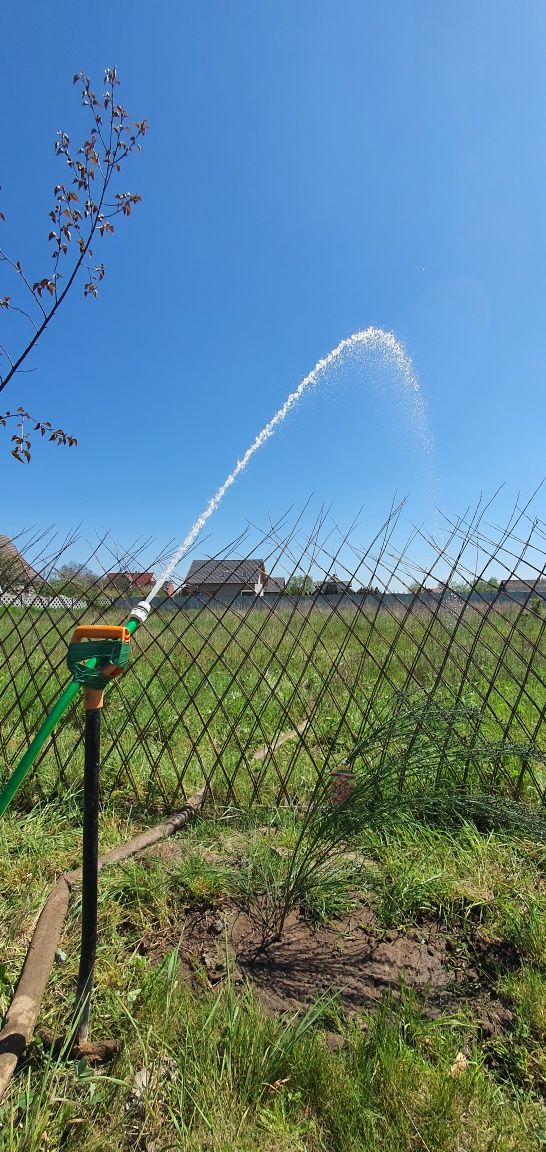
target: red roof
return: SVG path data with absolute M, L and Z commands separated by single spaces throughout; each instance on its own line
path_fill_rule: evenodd
M 114 583 L 121 577 L 127 580 L 138 587 L 146 587 L 154 583 L 155 577 L 154 572 L 138 572 L 120 571 L 105 574 L 108 582 Z

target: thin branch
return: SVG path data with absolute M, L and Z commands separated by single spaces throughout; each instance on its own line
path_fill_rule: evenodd
M 13 368 L 13 362 L 10 356 L 5 347 L 1 344 L 0 345 L 0 350 L 6 357 L 9 361 Z
M 0 249 L 0 258 L 11 265 L 13 269 L 21 278 L 28 289 L 33 299 L 38 304 L 45 317 L 46 313 L 41 302 L 37 297 L 30 284 L 23 272 L 20 262 L 15 261 L 5 253 L 4 249 Z
M 83 106 L 90 106 L 95 125 L 89 138 L 79 150 L 83 160 L 73 159 L 69 152 L 70 142 L 65 132 L 61 133 L 56 149 L 58 155 L 64 155 L 69 166 L 75 174 L 73 183 L 87 196 L 83 219 L 89 217 L 89 231 L 84 241 L 80 224 L 82 216 L 78 209 L 71 210 L 71 202 L 77 199 L 77 194 L 66 192 L 63 184 L 55 189 L 56 205 L 50 215 L 60 231 L 49 236 L 57 242 L 52 276 L 31 286 L 23 272 L 20 261 L 14 261 L 0 248 L 0 259 L 5 260 L 22 279 L 42 313 L 43 320 L 37 325 L 29 314 L 19 307 L 13 308 L 29 319 L 34 329 L 34 334 L 19 356 L 14 360 L 5 353 L 11 367 L 0 383 L 0 393 L 5 389 L 33 349 L 66 297 L 86 260 L 91 254 L 90 246 L 97 232 L 113 231 L 110 226 L 104 227 L 105 217 L 102 210 L 106 203 L 105 198 L 113 176 L 123 161 L 135 148 L 140 150 L 139 138 L 144 135 L 147 125 L 145 120 L 137 123 L 128 143 L 123 139 L 122 131 L 130 132 L 129 126 L 124 124 L 126 113 L 114 100 L 115 85 L 119 84 L 115 69 L 106 69 L 105 80 L 108 88 L 104 96 L 104 104 L 109 114 L 109 142 L 107 146 L 101 129 L 102 119 L 95 110 L 100 106 L 90 86 L 90 80 L 81 72 L 74 77 L 83 84 L 82 100 Z M 58 290 L 60 256 L 67 252 L 73 232 L 78 238 L 79 253 L 62 291 Z M 115 199 L 118 203 L 111 215 L 129 215 L 134 204 L 140 200 L 140 196 L 121 192 Z M 85 287 L 85 295 L 97 295 L 97 282 L 103 278 L 104 268 L 102 264 L 94 267 L 88 264 L 89 282 Z M 96 169 L 101 173 L 102 185 L 98 202 L 94 201 L 92 186 Z M 51 308 L 47 311 L 39 297 L 46 288 L 54 297 Z M 97 134 L 104 149 L 104 158 L 100 156 L 95 147 Z
M 23 309 L 10 303 L 9 306 L 9 311 L 19 313 L 29 320 L 33 327 L 36 332 L 37 330 L 37 326 L 34 321 L 30 314 Z

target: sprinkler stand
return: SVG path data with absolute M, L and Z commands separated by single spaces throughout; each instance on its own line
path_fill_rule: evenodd
M 89 1016 L 97 942 L 98 856 L 99 798 L 100 741 L 101 712 L 103 705 L 103 690 L 84 687 L 85 721 L 84 754 L 83 848 L 82 857 L 82 910 L 80 958 L 74 1023 L 77 1023 L 77 1037 L 80 1044 L 88 1039 Z
M 126 626 L 84 625 L 76 628 L 68 649 L 67 662 L 76 682 L 82 685 L 85 709 L 82 883 L 82 911 L 80 956 L 75 1008 L 72 1026 L 77 1036 L 76 1046 L 84 1045 L 88 1040 L 90 1006 L 97 947 L 98 861 L 100 776 L 100 727 L 105 688 L 112 678 L 120 674 L 126 666 L 129 658 L 131 632 Z

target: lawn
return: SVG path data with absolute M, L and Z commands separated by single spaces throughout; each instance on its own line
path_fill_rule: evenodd
M 542 757 L 546 749 L 542 718 L 546 704 L 546 618 L 531 609 L 480 611 L 469 605 L 460 619 L 447 612 L 395 612 L 364 607 L 362 611 L 304 612 L 296 604 L 278 612 L 168 612 L 157 614 L 136 634 L 130 671 L 110 691 L 103 721 L 102 775 L 104 791 L 124 804 L 141 803 L 158 813 L 170 809 L 206 779 L 219 801 L 244 807 L 253 802 L 267 803 L 298 797 L 324 765 L 333 767 L 348 754 L 374 717 L 395 707 L 399 697 L 416 704 L 416 715 L 423 716 L 423 701 L 450 717 L 437 747 L 438 772 L 456 756 L 463 779 L 479 771 L 502 787 L 519 779 L 520 794 L 534 801 L 545 791 Z M 14 764 L 67 679 L 64 657 L 75 620 L 63 612 L 40 613 L 5 610 L 0 611 L 0 762 Z M 82 729 L 81 713 L 75 706 L 61 723 L 37 771 L 33 773 L 19 802 L 28 806 L 80 781 L 81 757 L 76 752 Z M 279 735 L 306 722 L 306 732 L 260 762 L 252 758 Z M 120 622 L 113 612 L 104 619 Z
M 91 1036 L 118 1038 L 121 1053 L 102 1069 L 52 1056 L 43 1037 L 64 1035 L 73 1006 L 78 959 L 79 899 L 73 899 L 33 1045 L 0 1109 L 0 1149 L 252 1150 L 536 1149 L 546 1145 L 546 885 L 546 824 L 538 801 L 544 778 L 541 714 L 546 701 L 542 618 L 535 612 L 470 614 L 464 620 L 370 613 L 350 614 L 181 614 L 155 618 L 138 635 L 131 670 L 109 695 L 105 709 L 101 848 L 120 843 L 173 807 L 207 778 L 211 788 L 202 815 L 178 835 L 131 861 L 104 871 L 100 879 L 100 935 L 91 1018 Z M 40 907 L 58 874 L 79 864 L 81 834 L 81 713 L 74 710 L 0 827 L 1 1011 L 6 1011 Z M 71 621 L 59 614 L 56 626 L 28 613 L 3 613 L 0 624 L 4 662 L 0 691 L 2 759 L 10 762 L 64 679 L 63 658 Z M 340 809 L 330 804 L 329 772 L 354 752 L 355 791 Z

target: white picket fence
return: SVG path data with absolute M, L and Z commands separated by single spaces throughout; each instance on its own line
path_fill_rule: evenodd
M 29 608 L 37 610 L 53 609 L 74 610 L 82 610 L 87 607 L 86 602 L 67 596 L 42 596 L 34 592 L 22 592 L 18 593 L 4 592 L 0 588 L 0 607 L 12 607 Z

